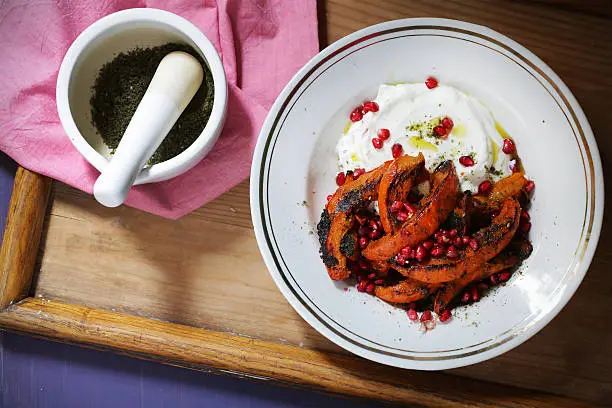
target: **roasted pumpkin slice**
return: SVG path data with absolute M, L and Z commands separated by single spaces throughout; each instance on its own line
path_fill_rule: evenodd
M 336 214 L 330 221 L 328 214 L 324 211 L 318 230 L 321 247 L 320 251 L 322 259 L 328 271 L 330 278 L 334 280 L 339 280 L 346 279 L 351 275 L 347 265 L 347 259 L 357 259 L 359 255 L 356 235 L 353 229 L 355 221 L 354 215 L 343 212 Z M 328 225 L 327 230 L 324 226 Z M 324 221 L 324 217 L 328 218 Z
M 422 199 L 421 206 L 416 215 L 410 218 L 396 233 L 387 235 L 369 245 L 363 252 L 364 257 L 373 261 L 383 262 L 392 259 L 404 246 L 413 246 L 421 242 L 434 233 L 442 222 L 448 217 L 455 207 L 458 195 L 459 181 L 454 167 L 451 161 L 445 161 L 439 165 L 432 174 L 432 187 L 427 196 Z
M 485 279 L 504 270 L 514 267 L 522 261 L 530 256 L 533 248 L 530 242 L 523 237 L 517 234 L 500 254 L 484 264 L 482 268 L 478 268 L 471 273 L 463 277 L 453 281 L 448 282 L 442 285 L 436 294 L 434 304 L 434 311 L 438 313 L 447 308 L 450 303 L 457 295 L 461 293 L 466 286 L 473 282 Z
M 401 225 L 394 215 L 391 210 L 391 206 L 394 201 L 404 202 L 409 197 L 410 191 L 421 172 L 424 167 L 424 156 L 420 153 L 417 157 L 405 155 L 395 160 L 389 165 L 380 182 L 378 198 L 379 213 L 383 228 L 388 235 L 397 231 Z
M 460 251 L 460 256 L 456 259 L 452 260 L 441 258 L 434 258 L 424 262 L 405 267 L 398 266 L 394 268 L 404 276 L 427 283 L 438 283 L 447 282 L 464 277 L 472 273 L 498 254 L 505 248 L 514 236 L 519 223 L 521 208 L 517 200 L 513 198 L 509 198 L 504 201 L 501 211 L 492 221 L 491 225 L 478 231 L 473 237 L 478 242 L 478 248 L 475 250 L 468 246 L 465 250 Z
M 437 292 L 434 301 L 434 311 L 438 313 L 447 308 L 451 301 L 467 286 L 473 282 L 482 280 L 511 267 L 515 266 L 521 260 L 516 256 L 507 256 L 500 259 L 495 258 L 475 270 L 475 271 L 460 278 L 443 284 Z
M 439 285 L 435 284 L 428 284 L 410 279 L 405 279 L 394 285 L 390 286 L 377 286 L 375 290 L 375 295 L 385 301 L 392 303 L 411 303 L 422 299 L 428 296 L 436 290 Z
M 528 182 L 528 180 L 520 173 L 513 173 L 513 174 L 496 182 L 488 195 L 477 195 L 473 197 L 475 205 L 481 208 L 485 208 L 490 211 L 498 211 L 504 201 L 508 198 L 519 198 L 521 192 Z
M 332 217 L 339 212 L 343 212 L 348 213 L 355 210 L 359 207 L 363 206 L 369 201 L 377 200 L 380 182 L 386 170 L 391 163 L 389 160 L 382 165 L 372 170 L 361 175 L 358 179 L 347 182 L 336 190 L 329 202 L 327 203 L 326 208 Z

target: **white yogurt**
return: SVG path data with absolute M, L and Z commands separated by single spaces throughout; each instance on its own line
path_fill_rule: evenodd
M 477 191 L 478 186 L 483 180 L 488 179 L 495 181 L 511 174 L 510 165 L 511 156 L 504 154 L 501 150 L 503 139 L 490 112 L 476 99 L 469 96 L 450 86 L 440 85 L 433 89 L 428 89 L 423 83 L 413 84 L 381 85 L 374 101 L 379 105 L 379 112 L 367 112 L 360 121 L 350 124 L 336 146 L 340 168 L 344 170 L 359 168 L 372 169 L 392 158 L 391 147 L 397 143 L 402 144 L 405 154 L 416 155 L 421 151 L 424 155 L 427 168 L 431 171 L 443 160 L 453 160 L 463 190 Z M 435 136 L 432 129 L 443 117 L 450 117 L 455 125 L 446 140 Z M 371 141 L 382 127 L 390 130 L 390 138 L 385 141 L 381 149 L 375 149 Z M 469 168 L 458 163 L 461 156 L 471 156 L 475 164 Z

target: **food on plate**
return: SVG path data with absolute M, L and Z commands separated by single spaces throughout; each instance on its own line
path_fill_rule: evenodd
M 407 220 L 410 214 L 417 210 L 409 203 L 402 203 L 403 199 L 408 196 L 417 178 L 422 172 L 424 164 L 424 158 L 421 153 L 416 157 L 406 155 L 395 160 L 390 164 L 383 175 L 379 188 L 379 196 L 378 200 L 379 212 L 383 229 L 388 233 L 396 232 L 401 225 L 402 220 Z
M 367 101 L 351 113 L 351 124 L 338 144 L 341 169 L 353 164 L 353 169 L 340 172 L 336 177 L 337 190 L 330 196 L 317 226 L 321 257 L 332 280 L 354 279 L 358 290 L 375 296 L 387 302 L 407 308 L 409 319 L 427 323 L 432 321 L 434 311 L 443 322 L 452 318 L 451 309 L 457 305 L 478 302 L 484 289 L 508 281 L 516 267 L 532 253 L 532 246 L 527 238 L 531 225 L 527 207 L 535 183 L 525 178 L 513 140 L 501 135 L 490 113 L 476 100 L 455 89 L 428 80 L 426 84 L 382 85 L 375 101 Z M 420 128 L 419 144 L 412 146 L 411 129 L 424 118 L 433 118 Z M 362 140 L 373 136 L 376 140 L 366 147 Z M 409 133 L 393 136 L 400 129 L 407 129 Z M 461 134 L 453 135 L 458 126 L 462 127 Z M 475 153 L 467 156 L 465 148 Z M 419 319 L 417 310 L 423 311 Z
M 474 233 L 464 250 L 457 249 L 456 255 L 446 253 L 446 258 L 434 258 L 413 264 L 409 264 L 393 259 L 395 269 L 403 275 L 410 278 L 429 283 L 441 283 L 455 280 L 475 272 L 483 267 L 486 263 L 504 249 L 513 237 L 518 227 L 520 218 L 520 206 L 514 198 L 507 198 L 499 214 L 494 217 L 490 225 Z
M 436 294 L 434 302 L 434 310 L 437 314 L 446 309 L 454 298 L 466 287 L 473 282 L 489 279 L 492 284 L 496 284 L 500 281 L 507 281 L 510 277 L 510 273 L 506 272 L 496 277 L 496 275 L 515 266 L 520 262 L 530 256 L 533 248 L 527 239 L 518 237 L 497 256 L 485 263 L 482 267 L 478 268 L 458 279 L 444 283 Z
M 368 259 L 378 261 L 386 261 L 396 254 L 403 248 L 407 246 L 413 246 L 421 242 L 434 233 L 438 227 L 450 214 L 455 206 L 458 193 L 458 179 L 452 162 L 446 161 L 439 165 L 432 174 L 432 186 L 429 193 L 421 202 L 419 210 L 412 213 L 413 216 L 403 223 L 398 232 L 388 235 L 373 243 L 364 249 L 364 256 Z

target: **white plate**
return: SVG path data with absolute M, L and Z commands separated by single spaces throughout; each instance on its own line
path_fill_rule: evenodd
M 559 77 L 542 61 L 526 49 L 508 38 L 482 26 L 444 19 L 406 19 L 380 24 L 357 32 L 331 45 L 312 59 L 291 81 L 278 98 L 265 122 L 256 147 L 251 174 L 251 209 L 258 244 L 272 276 L 285 297 L 304 319 L 327 338 L 344 348 L 368 359 L 399 367 L 428 370 L 446 369 L 471 364 L 491 358 L 515 347 L 542 329 L 569 300 L 582 280 L 591 261 L 601 229 L 604 196 L 601 163 L 592 131 L 578 103 Z M 531 209 L 533 227 L 529 235 L 535 251 L 508 284 L 497 288 L 476 305 L 455 309 L 453 321 L 425 333 L 419 331 L 403 312 L 373 297 L 330 280 L 318 254 L 319 247 L 315 227 L 328 194 L 334 192 L 337 167 L 334 147 L 354 107 L 375 95 L 379 84 L 399 81 L 420 82 L 430 75 L 482 100 L 497 120 L 513 136 L 529 177 L 537 183 Z

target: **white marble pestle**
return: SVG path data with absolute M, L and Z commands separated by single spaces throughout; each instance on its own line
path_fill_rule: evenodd
M 203 69 L 199 61 L 195 57 L 183 52 L 172 52 L 162 59 L 146 92 L 138 106 L 118 146 L 109 163 L 98 178 L 94 186 L 94 195 L 97 201 L 108 207 L 116 207 L 123 203 L 138 174 L 162 142 L 194 95 L 201 85 L 203 78 Z

